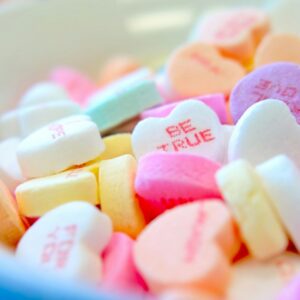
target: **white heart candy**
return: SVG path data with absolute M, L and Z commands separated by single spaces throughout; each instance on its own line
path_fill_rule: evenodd
M 112 224 L 110 219 L 95 207 L 85 202 L 78 201 L 69 203 L 61 206 L 49 212 L 32 225 L 22 238 L 18 245 L 16 252 L 17 258 L 33 266 L 39 266 L 52 273 L 56 273 L 65 278 L 83 280 L 96 283 L 101 281 L 102 271 L 102 263 L 100 255 L 110 240 L 112 233 Z
M 224 159 L 224 131 L 215 112 L 206 105 L 195 100 L 187 100 L 178 105 L 167 118 L 148 118 L 138 123 L 132 134 L 132 144 L 135 156 L 138 158 L 147 153 L 155 151 L 178 152 L 184 152 L 197 154 L 215 160 L 222 162 Z
M 242 158 L 247 160 L 255 165 L 259 164 L 279 154 L 285 154 L 289 157 L 300 167 L 300 128 L 288 107 L 284 102 L 272 99 L 268 99 L 257 103 L 250 107 L 238 121 L 229 142 L 228 155 L 230 161 Z

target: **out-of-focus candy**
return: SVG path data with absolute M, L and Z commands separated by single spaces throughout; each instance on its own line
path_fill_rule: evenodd
M 60 120 L 45 127 L 33 133 L 23 140 L 20 144 L 17 151 L 18 158 L 24 176 L 29 178 L 40 177 L 54 174 L 67 169 L 75 165 L 79 165 L 94 159 L 103 152 L 104 146 L 96 125 L 86 116 L 75 116 Z
M 102 260 L 99 255 L 104 250 L 110 239 L 112 232 L 112 227 L 110 219 L 96 208 L 86 202 L 72 202 L 61 206 L 47 213 L 30 227 L 19 243 L 17 249 L 16 254 L 17 258 L 27 263 L 31 266 L 38 266 L 42 268 L 46 271 L 68 279 L 81 280 L 94 283 L 100 283 L 102 276 Z
M 227 124 L 227 120 L 225 98 L 223 94 L 214 94 L 210 95 L 207 95 L 193 98 L 195 99 L 193 100 L 199 100 L 197 101 L 202 102 L 211 108 L 218 115 L 219 119 L 222 124 Z M 141 118 L 144 119 L 150 117 L 165 117 L 171 113 L 176 107 L 180 103 L 178 102 L 174 102 L 176 103 L 166 104 L 145 111 L 141 114 Z
M 284 33 L 277 33 L 271 34 L 264 38 L 257 49 L 255 56 L 255 68 L 266 64 L 270 64 L 276 62 L 290 62 L 300 64 L 300 36 Z
M 101 210 L 111 218 L 113 224 L 114 230 L 123 232 L 135 238 L 145 226 L 145 221 L 135 194 L 134 188 L 134 184 L 136 169 L 136 160 L 130 155 L 124 155 L 108 160 L 104 160 L 100 163 L 99 172 L 99 180 L 100 200 Z
M 96 85 L 87 77 L 82 73 L 73 69 L 66 67 L 60 67 L 55 69 L 54 69 L 50 75 L 50 80 L 57 84 L 62 86 L 68 93 L 70 98 L 72 99 L 81 106 L 84 107 L 88 104 L 88 99 L 97 89 Z
M 20 217 L 16 206 L 15 201 L 6 186 L 0 180 L 0 242 L 8 246 L 14 247 L 25 232 L 25 227 Z
M 122 55 L 124 56 L 119 56 L 113 57 L 106 62 L 106 63 L 101 70 L 99 80 L 99 84 L 102 86 L 109 84 L 136 70 L 140 68 L 140 64 L 133 58 L 128 56 Z
M 140 235 L 137 240 L 134 251 L 134 258 L 138 269 L 149 286 L 151 291 L 156 293 L 160 293 L 169 289 L 177 288 L 201 290 L 206 289 L 221 294 L 225 291 L 230 279 L 230 275 L 229 259 L 226 254 L 230 256 L 238 249 L 239 241 L 229 212 L 224 204 L 218 201 L 206 201 L 182 205 L 167 211 L 151 222 Z
M 18 112 L 17 110 L 14 110 L 6 112 L 0 116 L 0 138 L 3 139 L 7 139 L 13 137 L 19 137 L 22 135 L 21 131 L 21 127 L 18 116 Z
M 255 165 L 263 162 L 279 154 L 285 154 L 289 157 L 300 167 L 300 153 L 298 150 L 300 146 L 300 128 L 287 106 L 282 102 L 277 100 L 269 99 L 258 103 L 249 108 L 237 123 L 234 129 L 229 142 L 228 152 L 229 161 L 241 158 L 245 159 Z
M 296 64 L 285 62 L 279 62 L 260 67 L 246 76 L 237 84 L 232 92 L 230 99 L 230 109 L 235 124 L 248 108 L 257 102 L 267 99 L 279 99 L 287 104 L 299 123 L 300 121 L 300 90 L 299 86 L 300 80 L 300 66 Z
M 224 156 L 224 134 L 222 126 L 216 114 L 206 105 L 195 100 L 181 102 L 166 118 L 148 118 L 138 123 L 132 134 L 132 144 L 135 156 L 139 159 L 144 154 L 155 151 L 176 152 L 184 152 L 196 154 L 202 156 L 218 161 L 222 161 Z
M 152 219 L 167 209 L 187 202 L 210 198 L 221 198 L 215 179 L 215 175 L 220 166 L 219 164 L 200 156 L 182 153 L 151 153 L 142 157 L 139 161 L 135 183 L 135 190 L 139 197 L 139 201 L 144 214 L 147 220 Z
M 16 154 L 17 148 L 20 142 L 19 138 L 12 138 L 4 140 L 0 144 L 0 178 L 10 191 L 13 193 L 16 187 L 25 180 L 21 173 L 20 165 L 19 165 Z
M 212 12 L 206 15 L 201 21 L 194 32 L 194 39 L 216 46 L 224 55 L 241 61 L 246 63 L 253 56 L 257 45 L 266 33 L 269 31 L 270 25 L 269 19 L 264 11 L 253 8 L 237 8 L 235 9 L 231 9 Z
M 165 78 L 166 89 L 170 89 L 175 96 L 180 99 L 215 93 L 229 94 L 234 85 L 245 75 L 245 70 L 239 63 L 231 59 L 222 57 L 218 51 L 212 46 L 202 43 L 193 43 L 176 50 L 170 58 L 167 64 Z
M 299 299 L 300 291 L 300 277 L 298 274 L 288 285 L 284 287 L 280 294 L 278 298 L 275 299 L 279 300 L 297 300 Z
M 16 192 L 17 203 L 21 214 L 27 217 L 33 218 L 40 217 L 48 211 L 58 206 L 68 202 L 77 201 L 75 200 L 85 201 L 95 205 L 99 204 L 98 195 L 98 190 L 96 177 L 92 173 L 82 170 L 74 170 L 52 176 L 35 179 L 25 182 L 17 187 Z
M 216 295 L 213 294 L 204 290 L 203 291 L 195 290 L 188 288 L 186 290 L 177 288 L 178 289 L 173 288 L 175 289 L 168 290 L 161 295 L 160 294 L 159 300 L 200 300 L 198 299 L 205 300 L 224 300 L 224 297 Z
M 300 273 L 300 257 L 293 253 L 287 252 L 283 254 L 267 261 L 261 262 L 249 257 L 245 258 L 233 265 L 233 274 L 226 299 L 231 300 L 267 300 L 276 299 L 281 289 L 287 284 L 288 284 L 295 275 Z M 284 298 L 280 300 L 295 300 L 300 298 Z
M 64 88 L 57 84 L 50 82 L 42 82 L 34 85 L 30 87 L 22 97 L 19 104 L 22 107 L 35 105 L 44 103 L 48 102 L 61 101 L 68 99 L 69 99 L 69 97 L 67 93 L 64 89 Z
M 287 237 L 276 213 L 274 212 L 269 199 L 261 183 L 259 176 L 255 173 L 255 169 L 247 162 L 242 160 L 238 160 L 224 167 L 218 171 L 216 176 L 217 182 L 225 199 L 231 208 L 240 230 L 242 238 L 251 254 L 256 258 L 261 259 L 268 259 L 283 252 L 286 248 L 288 243 Z
M 107 131 L 136 116 L 144 110 L 162 102 L 162 100 L 157 90 L 153 80 L 149 79 L 142 79 L 143 75 L 136 74 L 129 75 L 107 87 L 107 88 L 96 93 L 91 97 L 89 106 L 86 111 L 86 112 L 98 126 L 99 130 L 103 132 Z
M 117 232 L 113 234 L 111 239 L 108 245 L 103 253 L 103 280 L 100 288 L 110 291 L 116 291 L 126 293 L 144 293 L 147 289 L 146 285 L 138 272 L 135 266 L 133 259 L 133 251 L 134 241 L 130 237 L 125 234 Z
M 259 165 L 256 169 L 269 196 L 283 224 L 286 228 L 291 238 L 300 253 L 300 234 L 299 230 L 300 226 L 300 220 L 299 216 L 300 206 L 299 200 L 300 190 L 300 172 L 294 163 L 294 162 L 284 155 L 279 155 Z

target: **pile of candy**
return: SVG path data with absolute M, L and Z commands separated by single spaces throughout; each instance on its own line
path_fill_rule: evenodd
M 258 299 L 300 300 L 300 150 L 300 37 L 291 34 L 272 32 L 268 14 L 257 9 L 241 8 L 215 11 L 203 17 L 194 30 L 189 42 L 173 52 L 162 70 L 155 74 L 127 56 L 111 59 L 103 69 L 97 85 L 78 71 L 67 68 L 57 68 L 50 74 L 48 82 L 36 83 L 21 97 L 18 108 L 0 116 L 0 126 L 0 242 L 15 250 L 16 259 L 66 279 L 77 280 L 98 286 L 100 290 L 139 295 L 146 299 L 181 300 L 213 300 L 220 299 L 237 300 Z

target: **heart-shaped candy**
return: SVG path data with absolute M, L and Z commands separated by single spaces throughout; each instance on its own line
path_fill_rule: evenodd
M 272 63 L 277 62 L 292 62 L 300 65 L 300 37 L 296 35 L 285 33 L 275 33 L 267 36 L 263 40 L 258 47 L 254 57 L 255 68 L 263 65 Z
M 170 89 L 175 96 L 180 99 L 213 93 L 221 93 L 228 94 L 239 79 L 240 80 L 245 74 L 245 70 L 240 64 L 233 60 L 222 57 L 214 47 L 203 43 L 195 43 L 185 46 L 175 51 L 168 62 L 165 77 L 166 89 Z
M 230 99 L 230 110 L 235 124 L 238 120 L 248 108 L 255 103 L 267 99 L 277 99 L 286 103 L 296 118 L 298 123 L 300 122 L 300 66 L 292 63 L 281 62 L 279 63 L 275 63 L 264 66 L 257 69 L 242 79 L 236 86 L 232 92 Z
M 253 56 L 256 46 L 261 39 L 269 30 L 270 24 L 266 13 L 260 10 L 251 8 L 238 8 L 234 9 L 230 9 L 213 12 L 205 16 L 200 22 L 198 26 L 194 31 L 194 35 L 193 39 L 197 39 L 215 46 L 227 56 L 243 61 L 247 61 Z
M 184 152 L 196 154 L 207 157 L 213 160 L 223 162 L 224 144 L 224 131 L 216 114 L 206 105 L 195 100 L 187 100 L 177 106 L 167 118 L 148 118 L 138 123 L 132 134 L 132 144 L 135 156 L 139 158 L 146 153 L 155 151 L 176 152 Z
M 242 158 L 247 160 L 255 165 L 259 164 L 279 154 L 285 154 L 295 162 L 300 168 L 300 154 L 299 150 L 300 144 L 300 128 L 290 111 L 287 105 L 281 101 L 272 99 L 269 99 L 258 103 L 249 108 L 237 123 L 229 142 L 228 153 L 229 159 L 230 161 Z
M 31 227 L 22 238 L 18 245 L 16 253 L 17 258 L 33 266 L 39 266 L 50 272 L 66 278 L 94 282 L 100 282 L 102 274 L 102 263 L 99 255 L 104 249 L 108 243 L 112 234 L 112 225 L 110 219 L 96 208 L 88 203 L 78 201 L 69 203 L 61 206 L 47 213 L 35 223 Z

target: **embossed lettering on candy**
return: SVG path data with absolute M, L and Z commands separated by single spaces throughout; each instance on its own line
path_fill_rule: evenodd
M 132 134 L 132 143 L 134 154 L 138 158 L 147 153 L 156 151 L 175 152 L 183 152 L 197 154 L 217 161 L 222 162 L 224 149 L 224 132 L 219 120 L 214 111 L 204 104 L 194 100 L 187 100 L 180 104 L 165 118 L 149 118 L 138 123 Z
M 286 103 L 295 117 L 298 123 L 300 123 L 300 66 L 296 64 L 281 62 L 267 65 L 257 69 L 242 79 L 236 86 L 231 94 L 230 103 L 230 108 L 234 122 L 236 123 L 245 111 L 252 105 L 257 102 L 267 99 L 277 99 Z

